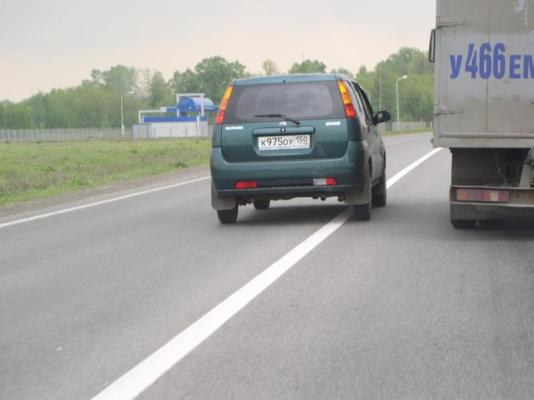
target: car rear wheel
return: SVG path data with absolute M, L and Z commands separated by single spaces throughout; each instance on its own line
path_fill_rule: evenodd
M 265 210 L 269 209 L 270 205 L 270 200 L 255 200 L 253 203 L 254 206 L 256 210 Z
M 358 204 L 352 205 L 353 216 L 355 220 L 365 221 L 369 221 L 371 218 L 371 212 L 372 198 L 371 189 L 369 189 L 368 192 L 369 193 L 367 201 L 365 204 Z M 367 178 L 366 187 L 371 188 L 371 178 L 370 173 Z
M 371 203 L 366 203 L 368 204 L 358 205 L 353 205 L 352 207 L 354 219 L 361 221 L 369 221 L 371 218 Z
M 219 220 L 221 224 L 233 224 L 237 221 L 238 211 L 238 206 L 236 205 L 233 209 L 227 210 L 217 210 L 217 215 Z
M 382 175 L 380 179 L 380 183 L 373 189 L 372 200 L 372 205 L 375 207 L 385 207 L 387 202 L 387 188 L 386 169 L 384 163 L 384 169 Z

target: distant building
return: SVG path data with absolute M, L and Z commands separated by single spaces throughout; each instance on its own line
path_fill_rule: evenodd
M 217 112 L 218 108 L 211 99 L 207 98 L 203 93 L 197 93 L 193 94 L 177 94 L 176 106 L 163 107 L 153 110 L 141 110 L 138 112 L 139 118 L 139 124 L 133 126 L 132 134 L 134 138 L 154 138 L 177 137 L 208 137 L 208 118 L 206 113 Z

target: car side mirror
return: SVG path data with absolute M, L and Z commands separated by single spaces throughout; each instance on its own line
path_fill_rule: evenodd
M 389 112 L 387 111 L 380 111 L 376 113 L 373 118 L 375 125 L 386 122 L 391 120 L 391 116 Z

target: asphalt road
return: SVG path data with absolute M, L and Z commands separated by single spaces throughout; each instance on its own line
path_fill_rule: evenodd
M 295 265 L 139 395 L 144 399 L 534 399 L 534 230 L 532 225 L 455 232 L 448 222 L 449 152 L 442 150 L 398 181 L 389 191 L 389 206 L 374 210 L 371 223 L 348 220 Z M 209 204 L 209 179 L 194 183 L 11 226 L 0 228 L 0 399 L 89 399 L 94 397 L 347 209 L 332 200 L 324 203 L 305 200 L 275 203 L 269 211 L 256 211 L 250 206 L 241 209 L 237 226 L 220 226 Z M 386 138 L 390 177 L 431 151 L 428 134 Z

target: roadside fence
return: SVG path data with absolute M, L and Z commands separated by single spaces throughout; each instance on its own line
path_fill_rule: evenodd
M 64 141 L 79 141 L 93 139 L 119 139 L 123 136 L 120 128 L 80 128 L 78 129 L 0 129 L 0 142 L 41 142 Z M 130 129 L 126 129 L 124 138 L 131 139 L 132 134 Z
M 206 138 L 210 136 L 213 126 L 208 125 L 208 121 L 201 121 L 200 123 L 192 122 L 183 122 L 178 124 L 174 123 L 159 123 L 134 125 L 132 128 L 132 138 L 135 139 L 172 138 L 205 137 Z
M 0 143 L 5 142 L 50 142 L 73 141 L 81 141 L 95 139 L 119 139 L 123 138 L 127 140 L 138 139 L 151 139 L 159 137 L 211 137 L 213 126 L 202 125 L 199 132 L 196 126 L 184 127 L 182 131 L 173 131 L 169 129 L 167 133 L 161 132 L 156 135 L 150 130 L 148 126 L 134 126 L 133 133 L 131 128 L 126 128 L 124 138 L 120 128 L 90 128 L 68 129 L 0 129 Z M 401 121 L 399 130 L 404 131 L 428 129 L 432 129 L 432 122 L 413 122 Z M 397 130 L 397 123 L 391 121 L 386 124 L 380 124 L 380 132 L 389 132 Z

